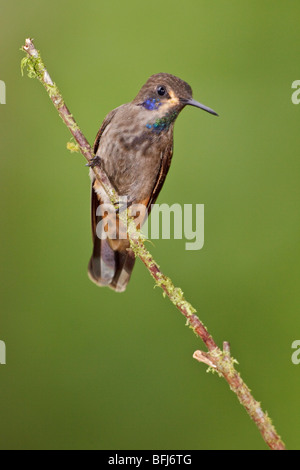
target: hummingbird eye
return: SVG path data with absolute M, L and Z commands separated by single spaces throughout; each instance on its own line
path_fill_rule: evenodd
M 166 90 L 164 86 L 158 86 L 157 89 L 157 93 L 161 96 L 165 95 L 166 94 Z

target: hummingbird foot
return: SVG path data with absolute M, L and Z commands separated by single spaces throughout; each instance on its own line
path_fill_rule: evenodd
M 101 167 L 101 158 L 99 156 L 95 156 L 94 158 L 89 161 L 90 162 L 85 165 L 88 167 L 93 168 L 97 166 Z
M 131 206 L 132 206 L 133 202 L 134 201 L 129 201 L 123 202 L 125 201 L 119 203 L 115 203 L 114 205 L 116 209 L 116 213 L 118 214 L 125 211 L 127 209 Z

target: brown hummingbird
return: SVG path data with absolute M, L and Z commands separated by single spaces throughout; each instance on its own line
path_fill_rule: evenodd
M 191 87 L 184 81 L 177 77 L 166 73 L 160 73 L 151 76 L 141 89 L 132 102 L 120 106 L 109 113 L 104 120 L 95 140 L 94 147 L 95 158 L 92 165 L 99 165 L 106 173 L 119 196 L 126 197 L 128 207 L 133 204 L 142 204 L 147 208 L 148 214 L 156 200 L 163 185 L 169 169 L 173 153 L 173 129 L 176 118 L 186 105 L 195 106 L 217 116 L 216 112 L 193 99 Z M 99 205 L 109 202 L 103 189 L 91 170 L 92 187 L 91 204 L 92 232 L 94 247 L 88 270 L 90 279 L 100 286 L 108 286 L 118 292 L 124 291 L 129 281 L 135 261 L 135 257 L 127 238 L 120 239 L 99 237 L 97 230 L 97 225 L 104 215 L 99 215 Z

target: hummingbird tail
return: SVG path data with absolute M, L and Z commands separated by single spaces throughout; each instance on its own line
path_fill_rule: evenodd
M 126 251 L 114 251 L 110 245 L 108 239 L 102 240 L 95 238 L 93 253 L 88 266 L 88 275 L 93 282 L 100 286 L 107 286 L 109 287 L 117 292 L 123 292 L 126 288 L 131 276 L 132 271 L 135 263 L 135 257 L 133 252 L 129 249 Z
M 108 286 L 118 292 L 123 292 L 126 288 L 131 276 L 132 271 L 135 263 L 135 257 L 133 252 L 127 239 L 112 239 L 101 237 L 99 238 L 97 234 L 97 226 L 102 217 L 97 215 L 98 209 L 100 202 L 98 196 L 92 186 L 91 203 L 92 229 L 93 245 L 93 251 L 88 268 L 88 275 L 93 282 L 100 286 Z

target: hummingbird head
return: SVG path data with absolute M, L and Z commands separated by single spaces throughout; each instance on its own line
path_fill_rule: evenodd
M 189 84 L 177 77 L 166 73 L 160 73 L 151 76 L 143 86 L 132 103 L 143 107 L 149 111 L 156 111 L 155 114 L 161 117 L 166 116 L 177 116 L 182 109 L 187 105 L 195 106 L 217 116 L 219 115 L 210 108 L 194 100 L 192 94 L 192 90 Z

